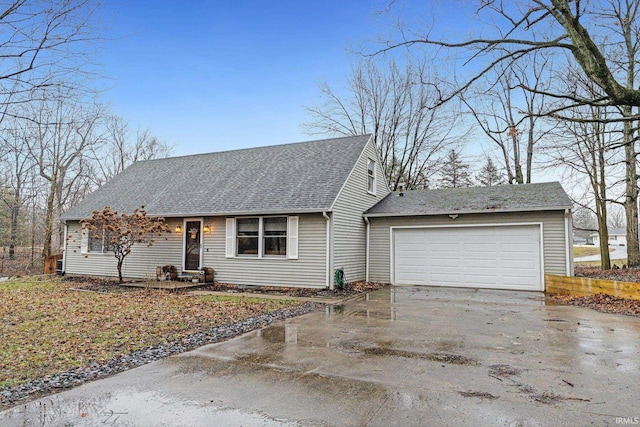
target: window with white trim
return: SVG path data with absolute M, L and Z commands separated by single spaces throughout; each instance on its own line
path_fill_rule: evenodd
M 252 255 L 257 256 L 259 252 L 259 232 L 260 218 L 237 218 L 237 255 Z
M 235 218 L 235 223 L 232 217 L 227 220 L 226 232 L 227 236 L 225 253 L 227 258 L 236 256 L 245 257 L 280 257 L 294 259 L 298 258 L 297 246 L 298 242 L 298 217 L 275 216 L 269 217 Z M 235 249 L 229 245 L 235 245 Z
M 108 237 L 105 234 L 103 228 L 94 232 L 92 231 L 88 231 L 89 236 L 89 240 L 88 244 L 89 248 L 89 252 L 96 253 L 106 253 L 111 251 L 112 249 L 111 243 L 107 241 Z
M 270 217 L 268 218 L 263 218 L 263 255 L 273 255 L 286 256 L 287 226 L 287 217 Z
M 376 182 L 375 160 L 369 159 L 368 158 L 367 177 L 367 192 L 372 193 L 370 194 L 375 194 Z

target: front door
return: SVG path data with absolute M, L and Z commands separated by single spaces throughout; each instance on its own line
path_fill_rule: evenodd
M 201 249 L 201 220 L 188 221 L 185 222 L 184 266 L 184 270 L 196 270 L 200 267 Z

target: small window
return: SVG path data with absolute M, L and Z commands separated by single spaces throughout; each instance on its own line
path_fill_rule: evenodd
M 237 221 L 237 255 L 256 255 L 257 257 L 258 251 L 259 229 L 259 218 L 239 218 Z
M 368 160 L 367 181 L 367 191 L 372 194 L 375 194 L 375 161 L 371 159 Z
M 286 255 L 287 227 L 287 217 L 272 217 L 263 219 L 263 255 L 280 255 L 282 256 Z
M 89 252 L 98 253 L 105 253 L 111 251 L 111 245 L 106 241 L 109 237 L 105 236 L 104 230 L 101 229 L 95 232 L 89 231 Z

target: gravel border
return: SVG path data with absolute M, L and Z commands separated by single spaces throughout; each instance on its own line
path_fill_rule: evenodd
M 61 372 L 0 391 L 0 407 L 8 408 L 24 401 L 78 386 L 91 381 L 104 378 L 108 376 L 150 363 L 163 358 L 195 349 L 204 345 L 220 342 L 269 325 L 277 321 L 305 314 L 325 306 L 324 304 L 313 302 L 308 302 L 300 305 L 256 316 L 233 323 L 214 327 L 208 330 L 187 335 L 171 342 L 164 343 L 149 347 L 99 363 L 94 363 L 90 365 Z

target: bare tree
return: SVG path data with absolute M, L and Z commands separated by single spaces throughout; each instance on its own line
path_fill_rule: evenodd
M 135 162 L 140 161 L 166 157 L 172 153 L 172 147 L 154 136 L 149 128 L 142 130 L 138 129 L 133 135 L 131 131 L 129 123 L 120 116 L 111 114 L 104 116 L 105 144 L 95 147 L 93 154 L 94 160 L 94 170 L 92 174 L 95 185 L 101 185 L 123 171 L 127 167 Z
M 417 45 L 430 46 L 444 52 L 452 49 L 458 51 L 457 61 L 477 64 L 472 74 L 461 84 L 455 86 L 451 92 L 442 96 L 441 102 L 448 101 L 476 84 L 486 75 L 502 66 L 530 61 L 532 53 L 543 54 L 564 53 L 577 64 L 587 78 L 595 83 L 604 93 L 599 99 L 584 98 L 559 85 L 544 89 L 532 88 L 523 83 L 521 88 L 567 102 L 563 105 L 545 113 L 560 116 L 562 112 L 572 107 L 582 105 L 609 106 L 640 106 L 640 89 L 628 88 L 625 77 L 620 77 L 611 58 L 606 55 L 609 46 L 615 43 L 624 44 L 625 40 L 608 25 L 603 32 L 604 20 L 608 19 L 611 26 L 616 25 L 614 15 L 627 8 L 627 18 L 635 18 L 638 0 L 611 0 L 598 3 L 563 0 L 524 0 L 517 2 L 506 2 L 491 0 L 479 0 L 476 13 L 479 21 L 493 23 L 494 27 L 484 26 L 483 36 L 451 41 L 432 37 L 433 27 L 422 30 L 401 28 L 399 40 L 389 40 L 383 48 L 374 50 L 371 55 L 376 55 L 402 47 L 410 48 Z M 631 28 L 638 24 L 635 19 L 630 19 L 627 23 Z M 607 120 L 625 121 L 619 118 L 608 118 Z M 612 36 L 619 36 L 615 41 Z
M 626 228 L 626 222 L 624 210 L 622 206 L 618 204 L 611 204 L 608 209 L 608 217 L 607 215 L 608 226 L 612 228 Z
M 98 4 L 91 0 L 13 0 L 0 5 L 0 104 L 3 108 L 2 114 L 21 118 L 22 109 L 6 108 L 11 105 L 19 107 L 30 100 L 41 95 L 43 90 L 57 86 L 78 86 L 75 78 L 81 72 L 86 75 L 88 71 L 84 64 L 91 49 L 90 44 L 100 38 L 99 31 L 94 24 L 94 17 Z
M 512 184 L 531 183 L 534 153 L 535 146 L 545 139 L 553 128 L 547 124 L 540 126 L 541 114 L 548 108 L 545 98 L 536 92 L 546 87 L 548 79 L 548 60 L 533 54 L 532 61 L 526 64 L 514 64 L 507 67 L 501 67 L 485 79 L 485 86 L 468 97 L 464 94 L 460 95 L 476 123 L 495 145 L 501 154 L 508 182 Z M 536 90 L 528 91 L 521 88 L 525 85 Z
M 10 213 L 9 230 L 9 259 L 15 259 L 15 252 L 19 237 L 19 223 L 21 222 L 22 210 L 27 199 L 27 194 L 29 181 L 29 177 L 32 173 L 34 164 L 32 158 L 29 154 L 28 143 L 29 135 L 21 128 L 19 120 L 11 120 L 13 128 L 5 129 L 5 133 L 0 133 L 1 144 L 7 148 L 7 155 L 0 163 L 5 172 L 3 177 L 9 190 L 2 195 L 1 200 L 8 209 Z
M 578 205 L 593 212 L 596 218 L 599 237 L 602 269 L 611 268 L 608 246 L 608 208 L 612 200 L 609 191 L 618 184 L 615 176 L 620 164 L 619 150 L 614 149 L 620 144 L 619 123 L 607 123 L 607 117 L 617 113 L 611 108 L 592 106 L 585 106 L 571 110 L 576 120 L 559 122 L 559 127 L 553 143 L 548 144 L 547 151 L 555 161 L 556 165 L 561 165 L 569 171 L 569 178 L 574 180 L 577 188 L 584 187 L 584 194 L 574 202 Z M 595 98 L 599 95 L 600 89 L 592 82 L 586 79 L 580 73 L 571 72 L 562 78 L 565 83 L 586 98 L 589 93 Z M 581 120 L 583 118 L 596 120 Z
M 438 88 L 428 82 L 429 76 L 424 64 L 408 61 L 405 67 L 401 68 L 394 62 L 377 64 L 370 59 L 356 64 L 347 82 L 347 96 L 341 97 L 325 83 L 319 87 L 324 104 L 306 108 L 312 119 L 305 126 L 308 132 L 335 135 L 354 135 L 371 133 L 377 147 L 388 184 L 394 190 L 401 184 L 410 189 L 427 187 L 448 147 L 458 142 L 461 137 L 456 126 L 457 112 L 436 106 L 439 96 Z
M 47 182 L 43 256 L 51 255 L 52 245 L 51 239 L 54 234 L 54 222 L 62 212 L 68 200 L 77 194 L 78 185 L 82 186 L 81 181 L 86 178 L 83 168 L 87 162 L 84 157 L 93 147 L 102 143 L 100 136 L 96 134 L 97 125 L 101 116 L 101 106 L 82 105 L 67 92 L 60 92 L 54 99 L 44 101 L 32 106 L 32 115 L 36 118 L 32 125 L 32 137 L 29 143 L 29 150 L 38 168 L 40 176 Z

